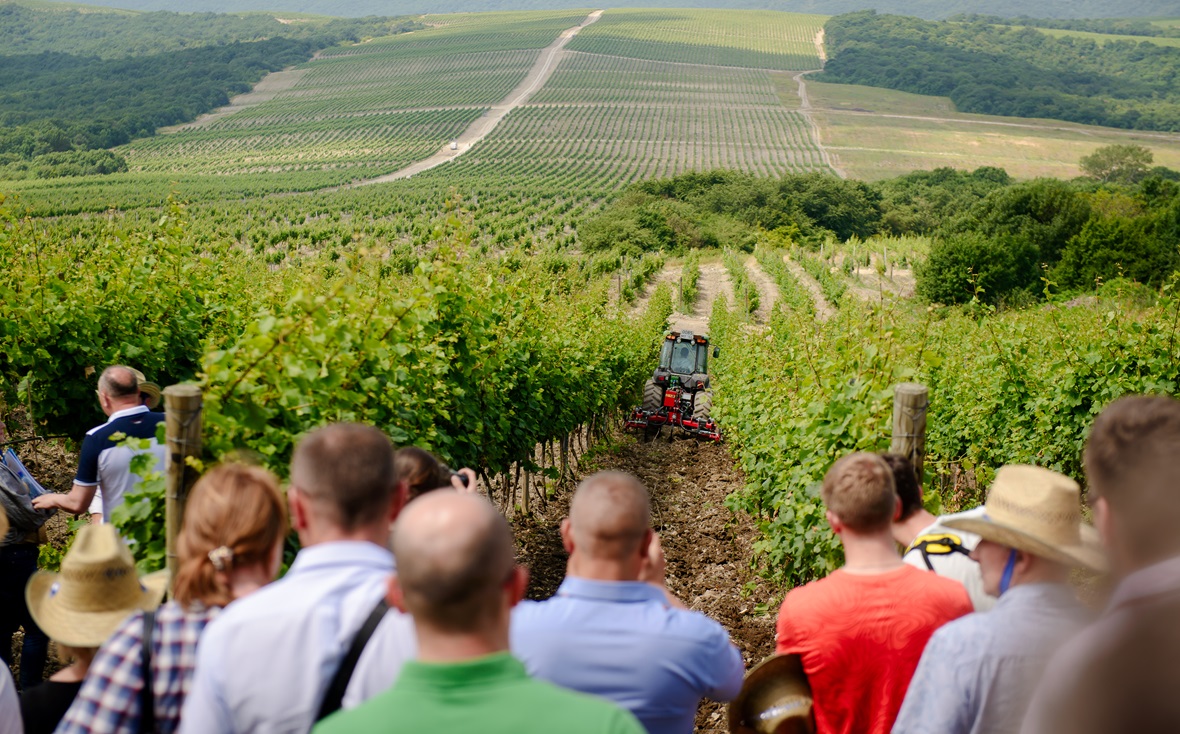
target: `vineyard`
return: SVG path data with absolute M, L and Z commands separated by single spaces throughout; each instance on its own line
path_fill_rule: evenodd
M 648 10 L 614 9 L 604 14 L 603 19 L 572 42 L 570 48 L 577 51 L 659 61 L 796 71 L 820 68 L 816 38 L 826 17 L 766 11 L 724 12 L 705 10 Z
M 191 379 L 204 389 L 207 459 L 244 451 L 282 475 L 297 437 L 325 421 L 358 420 L 380 425 L 399 443 L 428 447 L 453 466 L 470 465 L 525 538 L 522 551 L 552 564 L 547 580 L 565 571 L 554 528 L 577 473 L 601 467 L 634 470 L 651 485 L 677 594 L 726 622 L 751 662 L 767 652 L 774 595 L 834 568 L 840 551 L 825 522 L 816 486 L 829 466 L 843 452 L 888 448 L 893 385 L 910 379 L 930 386 L 927 476 L 933 510 L 978 504 L 997 465 L 1031 461 L 1080 477 L 1079 456 L 1087 425 L 1102 406 L 1125 391 L 1176 392 L 1179 307 L 1171 279 L 1150 288 L 1114 278 L 1062 295 L 1046 273 L 1040 291 L 1000 305 L 975 276 L 962 306 L 932 306 L 914 285 L 941 242 L 936 229 L 1014 183 L 993 171 L 931 173 L 932 186 L 867 184 L 835 177 L 808 114 L 813 110 L 838 158 L 878 177 L 900 163 L 871 148 L 879 144 L 924 161 L 993 162 L 971 152 L 986 120 L 957 118 L 963 138 L 931 115 L 908 98 L 812 83 L 813 109 L 802 102 L 796 72 L 818 68 L 822 17 L 762 11 L 608 10 L 560 47 L 558 37 L 588 20 L 586 11 L 423 16 L 420 30 L 324 49 L 269 93 L 197 122 L 120 147 L 128 173 L 0 183 L 0 414 L 42 434 L 70 433 L 99 422 L 91 368 L 128 361 L 164 385 Z M 724 355 L 713 362 L 716 415 L 726 443 L 684 450 L 634 442 L 615 431 L 621 411 L 637 403 L 662 333 L 669 325 L 708 333 Z M 1101 225 L 1130 222 L 1152 206 L 1164 223 L 1175 189 L 1069 189 Z M 440 153 L 491 111 L 511 110 L 489 134 L 446 163 L 403 180 L 350 188 Z M 156 554 L 158 539 L 151 492 L 139 495 L 120 522 Z M 507 103 L 549 52 L 552 73 L 517 106 Z M 989 146 L 1017 149 L 1012 140 L 1050 134 L 991 127 Z M 883 112 L 868 123 L 861 104 Z M 1089 130 L 1052 133 L 1081 140 Z M 700 726 L 718 724 L 711 709 Z

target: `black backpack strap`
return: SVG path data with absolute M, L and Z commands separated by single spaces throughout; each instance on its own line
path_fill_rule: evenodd
M 948 533 L 942 533 L 919 536 L 906 552 L 917 550 L 921 555 L 928 569 L 934 571 L 934 566 L 930 559 L 930 555 L 947 555 L 958 553 L 969 556 L 970 552 L 961 542 L 961 537 Z
M 360 658 L 367 644 L 390 607 L 383 597 L 373 609 L 354 637 L 349 648 L 329 685 L 316 717 L 317 723 L 341 708 L 344 696 Z
M 145 611 L 143 615 L 143 627 L 141 647 L 141 657 L 142 685 L 139 698 L 140 706 L 139 732 L 153 734 L 156 730 L 156 725 L 154 705 L 153 675 L 151 665 L 155 618 L 155 611 Z

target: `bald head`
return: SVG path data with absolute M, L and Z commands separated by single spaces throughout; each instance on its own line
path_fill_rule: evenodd
M 100 376 L 98 383 L 99 391 L 118 401 L 133 397 L 138 401 L 139 393 L 138 377 L 127 367 L 120 365 L 112 365 L 104 369 Z
M 617 561 L 637 555 L 651 525 L 650 500 L 646 488 L 632 475 L 620 472 L 600 472 L 585 479 L 578 487 L 572 501 L 569 518 L 576 550 L 594 559 Z
M 502 612 L 499 594 L 515 568 L 513 536 L 505 518 L 482 496 L 439 490 L 422 496 L 407 506 L 395 524 L 393 550 L 397 564 L 397 577 L 406 609 L 419 621 L 426 621 L 439 629 L 454 632 L 473 632 Z

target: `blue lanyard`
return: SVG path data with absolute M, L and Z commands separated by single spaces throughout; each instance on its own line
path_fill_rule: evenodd
M 999 587 L 1000 596 L 1010 588 L 1018 551 L 1011 548 L 1002 576 Z

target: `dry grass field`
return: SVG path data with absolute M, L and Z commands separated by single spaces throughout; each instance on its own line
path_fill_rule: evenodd
M 958 113 L 949 99 L 854 85 L 825 84 L 808 81 L 807 88 L 823 145 L 849 177 L 876 180 L 916 170 L 947 166 L 968 170 L 984 165 L 1001 167 L 1020 179 L 1043 176 L 1070 178 L 1080 174 L 1076 161 L 1102 146 L 1119 143 L 1141 144 L 1153 151 L 1156 164 L 1180 169 L 1180 134 L 1128 131 L 1055 121 Z

